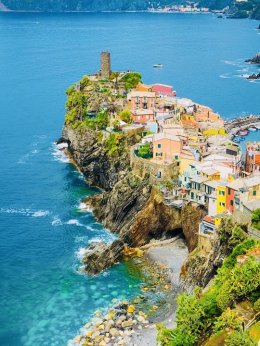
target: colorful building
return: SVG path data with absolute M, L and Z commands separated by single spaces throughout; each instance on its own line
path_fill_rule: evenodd
M 222 181 L 224 182 L 219 182 L 219 183 L 216 189 L 216 210 L 217 214 L 220 214 L 226 211 L 226 188 L 227 182 Z
M 182 150 L 182 144 L 180 138 L 176 136 L 170 134 L 162 133 L 158 133 L 153 136 L 153 158 L 159 160 L 167 160 L 165 161 L 179 160 L 179 156 Z
M 174 91 L 172 86 L 163 84 L 156 84 L 152 85 L 152 91 L 156 93 L 157 95 L 162 97 L 167 96 L 176 96 L 176 92 Z
M 128 94 L 128 99 L 130 104 L 130 108 L 132 112 L 135 112 L 137 110 L 153 110 L 154 112 L 155 108 L 156 96 L 154 92 L 136 91 L 134 91 Z
M 149 109 L 139 109 L 141 110 L 137 110 L 133 112 L 132 113 L 132 118 L 134 123 L 144 124 L 153 122 L 155 121 L 154 112 L 153 110 Z
M 247 143 L 246 152 L 246 158 L 245 171 L 249 173 L 260 172 L 260 142 L 249 142 Z

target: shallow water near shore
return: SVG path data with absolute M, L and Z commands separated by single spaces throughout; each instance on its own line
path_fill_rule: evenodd
M 1 231 L 0 254 L 1 265 L 0 270 L 0 344 L 6 346 L 65 345 L 77 332 L 96 310 L 111 304 L 113 298 L 128 299 L 140 293 L 140 284 L 143 280 L 138 270 L 121 263 L 97 277 L 92 278 L 80 273 L 79 266 L 84 247 L 90 242 L 99 239 L 111 241 L 114 237 L 98 223 L 89 212 L 83 212 L 80 208 L 80 199 L 98 191 L 87 186 L 82 176 L 69 162 L 67 158 L 52 143 L 60 136 L 64 117 L 65 89 L 86 73 L 94 72 L 99 69 L 99 51 L 109 49 L 112 53 L 113 69 L 131 69 L 141 71 L 145 82 L 157 82 L 173 84 L 179 96 L 188 97 L 212 107 L 226 117 L 259 112 L 258 103 L 259 83 L 251 83 L 239 76 L 242 69 L 252 70 L 256 68 L 243 63 L 243 59 L 253 56 L 258 50 L 259 36 L 255 30 L 256 21 L 220 21 L 212 15 L 148 14 L 52 14 L 0 13 L 0 81 L 1 85 L 0 102 L 1 135 L 0 140 L 0 223 Z M 164 69 L 152 69 L 154 63 L 164 63 Z

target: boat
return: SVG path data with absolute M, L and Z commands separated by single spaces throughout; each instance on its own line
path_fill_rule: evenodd
M 258 130 L 254 127 L 250 127 L 247 129 L 251 132 L 254 132 Z
M 260 125 L 255 125 L 255 128 L 258 130 L 260 130 Z
M 239 136 L 246 136 L 248 134 L 248 130 L 240 130 L 238 133 Z
M 233 139 L 233 142 L 236 143 L 240 143 L 241 139 L 240 137 L 237 137 Z
M 164 66 L 161 64 L 154 64 L 153 67 L 156 68 L 162 68 Z

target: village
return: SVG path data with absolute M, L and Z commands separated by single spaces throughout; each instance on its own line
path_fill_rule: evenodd
M 198 230 L 200 251 L 206 253 L 210 251 L 211 238 L 224 217 L 231 217 L 236 221 L 244 223 L 250 223 L 252 212 L 260 207 L 260 142 L 247 142 L 245 153 L 237 141 L 238 134 L 243 137 L 250 131 L 259 131 L 260 116 L 252 116 L 225 122 L 223 118 L 209 107 L 196 103 L 189 99 L 177 97 L 176 91 L 171 85 L 157 84 L 147 85 L 139 81 L 135 88 L 131 88 L 122 98 L 118 97 L 121 113 L 115 112 L 110 121 L 110 125 L 106 129 L 106 133 L 117 131 L 124 133 L 139 133 L 142 140 L 131 148 L 130 159 L 133 173 L 141 178 L 149 176 L 149 180 L 152 185 L 158 187 L 163 196 L 165 204 L 171 207 L 180 209 L 186 204 L 190 202 L 197 204 L 206 210 L 207 214 L 202 221 Z M 88 76 L 92 81 L 105 80 L 111 76 L 110 52 L 102 52 L 101 57 L 101 69 L 99 74 Z M 119 80 L 129 72 L 122 72 L 116 74 L 116 87 L 114 91 L 117 95 L 124 92 L 124 84 Z

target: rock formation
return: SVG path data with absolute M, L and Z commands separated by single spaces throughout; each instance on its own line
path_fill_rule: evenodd
M 245 60 L 245 62 L 247 62 L 253 64 L 260 64 L 260 53 L 256 54 L 256 56 L 250 59 Z

